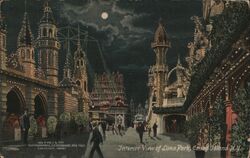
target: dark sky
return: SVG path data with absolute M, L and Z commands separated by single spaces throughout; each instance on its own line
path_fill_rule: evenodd
M 157 27 L 159 19 L 162 18 L 172 45 L 167 54 L 167 61 L 171 68 L 176 64 L 178 54 L 180 54 L 183 62 L 187 52 L 186 44 L 193 39 L 194 24 L 190 19 L 191 16 L 196 15 L 201 16 L 202 7 L 201 0 L 63 0 L 54 0 L 50 2 L 59 27 L 70 24 L 75 27 L 79 23 L 82 29 L 88 27 L 89 34 L 97 39 L 100 43 L 104 57 L 108 67 L 112 72 L 118 70 L 124 74 L 126 90 L 128 99 L 132 98 L 138 103 L 143 103 L 147 96 L 147 89 L 146 85 L 147 79 L 147 71 L 149 66 L 154 64 L 154 51 L 149 47 L 153 39 L 154 32 Z M 12 52 L 16 50 L 16 41 L 17 35 L 20 29 L 24 11 L 24 0 L 10 0 L 3 4 L 3 13 L 6 19 L 8 30 L 8 51 Z M 37 26 L 42 14 L 43 1 L 37 0 L 27 0 L 27 10 L 29 14 L 32 31 L 35 37 L 37 36 Z M 91 45 L 87 50 L 87 55 L 91 65 L 95 72 L 100 72 L 104 71 L 98 49 L 93 48 L 98 46 Z M 101 18 L 101 12 L 107 12 L 109 16 L 106 20 Z M 64 56 L 65 51 L 61 51 L 59 55 Z M 64 63 L 64 58 L 61 58 L 60 63 Z

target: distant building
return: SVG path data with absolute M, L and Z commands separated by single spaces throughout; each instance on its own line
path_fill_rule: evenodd
M 95 75 L 93 91 L 92 89 L 91 95 L 90 93 L 91 102 L 89 111 L 90 117 L 93 121 L 111 120 L 113 119 L 113 123 L 118 124 L 122 124 L 124 127 L 126 124 L 126 120 L 128 108 L 128 106 L 126 103 L 126 99 L 124 90 L 123 79 L 123 75 L 119 73 L 114 73 L 110 74 L 104 73 L 100 75 Z

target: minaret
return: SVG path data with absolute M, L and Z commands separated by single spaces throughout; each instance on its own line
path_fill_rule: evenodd
M 25 11 L 23 19 L 22 24 L 20 31 L 18 35 L 17 44 L 17 52 L 19 56 L 20 62 L 23 64 L 25 73 L 27 76 L 34 77 L 35 73 L 35 57 L 34 48 L 33 43 L 34 45 L 34 39 L 30 26 L 28 17 L 28 13 L 26 11 L 26 0 L 25 3 Z
M 46 73 L 47 78 L 50 83 L 54 85 L 58 85 L 58 53 L 60 48 L 60 44 L 58 39 L 57 36 L 57 28 L 56 23 L 54 19 L 52 11 L 48 4 L 48 2 L 46 2 L 44 6 L 44 12 L 43 16 L 40 21 L 39 26 L 38 38 L 37 39 L 36 46 L 38 50 L 39 62 L 40 63 L 42 68 Z
M 157 82 L 155 82 L 155 88 L 153 93 L 157 94 L 156 95 L 156 102 L 158 106 L 162 106 L 163 104 L 163 94 L 164 86 L 166 82 L 166 75 L 168 71 L 168 68 L 166 64 L 166 55 L 168 48 L 172 47 L 171 46 L 170 42 L 168 40 L 165 28 L 164 27 L 161 20 L 160 19 L 158 27 L 155 33 L 154 40 L 151 44 L 151 46 L 153 49 L 156 55 L 156 62 L 154 66 L 154 73 L 153 71 L 155 78 L 153 79 Z
M 89 98 L 88 91 L 88 79 L 87 74 L 86 61 L 86 57 L 85 53 L 82 49 L 81 47 L 80 34 L 80 30 L 78 25 L 78 36 L 77 45 L 77 49 L 74 53 L 74 67 L 73 78 L 76 82 L 76 83 L 81 90 L 84 103 L 81 104 L 87 103 Z M 80 105 L 79 110 L 80 111 L 88 112 L 87 111 L 88 105 Z
M 0 69 L 6 69 L 6 36 L 7 32 L 6 30 L 6 26 L 4 22 L 4 20 L 1 13 L 1 6 L 3 1 L 0 1 Z

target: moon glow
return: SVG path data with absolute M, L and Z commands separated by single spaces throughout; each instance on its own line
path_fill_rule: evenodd
M 101 18 L 104 20 L 108 19 L 109 16 L 107 12 L 102 12 L 101 14 Z

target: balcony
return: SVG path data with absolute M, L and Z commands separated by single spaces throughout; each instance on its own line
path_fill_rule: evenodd
M 171 98 L 169 99 L 164 99 L 163 106 L 164 107 L 178 107 L 183 106 L 184 102 L 185 102 L 185 98 Z

